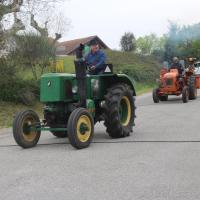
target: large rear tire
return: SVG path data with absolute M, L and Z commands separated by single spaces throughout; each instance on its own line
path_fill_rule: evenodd
M 70 142 L 72 146 L 78 149 L 80 149 L 87 148 L 90 144 L 92 140 L 94 132 L 94 123 L 93 118 L 89 112 L 84 108 L 76 108 L 71 114 L 69 118 L 67 127 L 68 133 L 68 137 Z
M 160 89 L 156 88 L 154 89 L 153 90 L 152 95 L 154 103 L 159 103 L 160 99 L 158 95 L 158 90 Z
M 182 99 L 183 103 L 187 103 L 189 99 L 189 90 L 187 86 L 184 86 L 183 90 L 182 91 Z
M 192 100 L 196 99 L 197 97 L 197 90 L 195 80 L 195 76 L 190 76 L 188 80 L 189 95 L 189 99 Z
M 105 120 L 104 125 L 106 126 L 107 130 L 106 130 L 110 137 L 115 138 L 119 138 L 129 136 L 132 131 L 132 127 L 134 126 L 135 114 L 136 107 L 135 106 L 135 99 L 133 95 L 133 92 L 128 85 L 124 84 L 117 84 L 110 88 L 105 96 L 104 115 Z
M 27 110 L 25 111 L 19 112 L 16 116 L 13 122 L 13 135 L 15 140 L 18 145 L 24 148 L 29 148 L 33 147 L 38 143 L 40 136 L 41 132 L 39 131 L 34 131 L 30 130 L 30 127 L 34 127 L 35 125 L 36 124 L 40 122 L 38 115 L 33 111 L 31 110 Z

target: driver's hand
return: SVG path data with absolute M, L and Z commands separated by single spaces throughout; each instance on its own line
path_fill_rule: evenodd
M 91 70 L 95 70 L 97 68 L 95 66 L 91 66 L 90 69 Z

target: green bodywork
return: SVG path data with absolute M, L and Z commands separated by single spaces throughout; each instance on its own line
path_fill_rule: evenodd
M 40 95 L 40 101 L 45 104 L 44 111 L 44 125 L 36 127 L 36 126 L 32 127 L 31 130 L 44 131 L 46 130 L 51 131 L 67 131 L 67 122 L 70 115 L 77 107 L 75 105 L 79 102 L 80 98 L 78 94 L 78 89 L 76 76 L 75 74 L 57 73 L 44 74 L 41 78 Z M 86 94 L 87 92 L 86 107 L 87 109 L 93 117 L 95 122 L 101 120 L 101 116 L 103 112 L 102 106 L 105 102 L 104 101 L 104 97 L 107 93 L 108 88 L 119 83 L 124 83 L 128 85 L 132 89 L 134 97 L 136 95 L 133 82 L 127 75 L 123 74 L 117 74 L 107 73 L 109 74 L 95 75 L 86 75 Z M 123 122 L 123 112 L 120 112 L 120 115 Z M 83 131 L 85 130 L 85 127 L 82 127 Z
M 49 73 L 49 74 L 42 75 L 41 80 L 40 101 L 44 103 L 57 102 L 71 102 L 78 101 L 79 97 L 77 93 L 77 82 L 76 78 L 74 74 L 56 73 Z M 123 74 L 117 74 L 119 75 L 111 74 L 103 74 L 101 75 L 87 75 L 86 79 L 87 87 L 87 99 L 98 100 L 103 100 L 108 88 L 115 84 L 120 83 L 125 83 L 129 85 L 133 91 L 134 92 L 134 96 L 136 96 L 133 82 L 132 81 L 127 75 Z

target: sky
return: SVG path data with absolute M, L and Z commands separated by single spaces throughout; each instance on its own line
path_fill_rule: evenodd
M 137 37 L 146 35 L 151 33 L 155 33 L 160 36 L 168 31 L 168 20 L 174 21 L 181 25 L 194 24 L 200 22 L 200 0 L 70 0 L 65 2 L 63 6 L 64 14 L 71 20 L 71 26 L 68 32 L 64 35 L 62 40 L 69 40 L 88 36 L 97 35 L 112 49 L 119 49 L 120 37 L 126 32 L 130 31 Z

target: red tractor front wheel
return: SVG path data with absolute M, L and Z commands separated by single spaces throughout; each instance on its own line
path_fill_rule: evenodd
M 182 99 L 183 103 L 187 103 L 189 99 L 189 90 L 187 86 L 184 86 L 183 90 L 182 91 Z
M 153 89 L 152 95 L 154 103 L 159 103 L 160 100 L 158 94 L 159 89 L 158 88 L 154 88 L 156 89 Z

